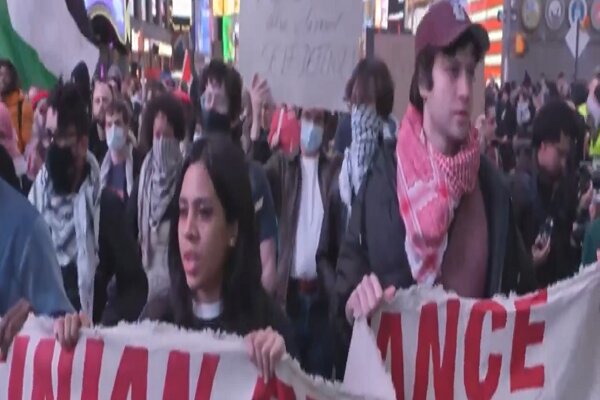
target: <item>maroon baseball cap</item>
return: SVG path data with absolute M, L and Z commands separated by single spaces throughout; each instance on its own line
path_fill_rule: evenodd
M 418 55 L 425 47 L 430 46 L 438 48 L 445 48 L 449 46 L 465 33 L 469 31 L 471 32 L 475 40 L 484 53 L 488 51 L 490 44 L 487 32 L 482 25 L 471 22 L 464 8 L 455 0 L 440 0 L 432 4 L 417 28 L 415 40 L 415 54 Z

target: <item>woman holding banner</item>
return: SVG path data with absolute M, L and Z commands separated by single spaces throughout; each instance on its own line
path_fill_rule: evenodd
M 185 163 L 174 197 L 178 203 L 178 213 L 172 217 L 169 244 L 169 270 L 171 281 L 170 297 L 153 299 L 147 306 L 141 318 L 173 323 L 182 328 L 198 330 L 211 329 L 245 336 L 250 356 L 264 378 L 272 376 L 276 364 L 286 352 L 295 353 L 291 326 L 283 313 L 268 296 L 261 285 L 261 266 L 250 187 L 248 168 L 241 148 L 225 137 L 211 137 L 195 142 Z M 55 322 L 56 337 L 62 345 L 73 346 L 78 340 L 80 327 L 90 325 L 84 316 L 72 314 Z

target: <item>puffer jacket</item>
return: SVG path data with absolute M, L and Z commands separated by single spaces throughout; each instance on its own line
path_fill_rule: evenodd
M 10 111 L 12 124 L 17 132 L 18 140 L 18 146 L 19 150 L 22 155 L 31 138 L 33 123 L 33 109 L 31 103 L 25 97 L 21 91 L 17 90 L 10 93 L 2 98 L 2 100 Z

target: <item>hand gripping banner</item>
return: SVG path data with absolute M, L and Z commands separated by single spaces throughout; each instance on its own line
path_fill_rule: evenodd
M 398 293 L 395 299 L 371 320 L 371 331 L 363 321 L 356 322 L 343 386 L 353 393 L 400 399 L 600 399 L 600 268 L 596 265 L 586 268 L 575 277 L 529 295 L 504 297 L 500 296 L 485 300 L 464 299 L 445 292 L 441 288 L 429 289 L 415 287 Z M 388 378 L 386 371 L 390 371 L 395 393 L 384 390 Z M 380 357 L 373 357 L 372 353 L 379 353 Z

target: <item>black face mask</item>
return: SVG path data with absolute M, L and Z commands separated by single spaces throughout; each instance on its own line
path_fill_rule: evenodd
M 56 143 L 51 143 L 48 149 L 46 161 L 46 168 L 53 186 L 54 192 L 59 195 L 65 195 L 71 193 L 73 190 L 75 175 L 75 159 L 70 147 L 62 148 L 56 145 Z
M 231 129 L 231 125 L 228 116 L 224 114 L 219 113 L 213 110 L 202 110 L 202 125 L 203 131 L 208 133 L 225 132 L 229 132 Z

